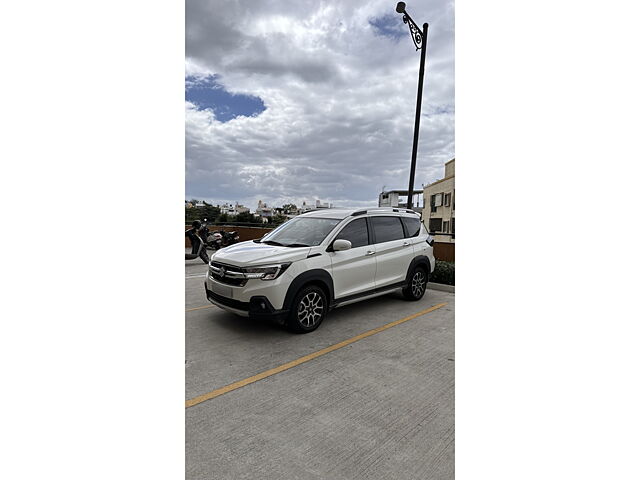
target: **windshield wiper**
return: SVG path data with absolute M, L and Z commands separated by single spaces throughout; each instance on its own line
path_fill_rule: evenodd
M 285 246 L 281 243 L 276 241 L 269 240 L 268 240 L 260 242 L 260 243 L 269 244 L 267 245 L 281 246 Z
M 285 245 L 287 247 L 309 247 L 309 245 L 301 243 L 294 243 Z

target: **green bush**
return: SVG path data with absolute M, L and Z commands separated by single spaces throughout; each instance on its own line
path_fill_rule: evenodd
M 449 285 L 455 285 L 455 263 L 436 260 L 436 264 L 434 272 L 430 275 L 429 280 L 431 282 Z

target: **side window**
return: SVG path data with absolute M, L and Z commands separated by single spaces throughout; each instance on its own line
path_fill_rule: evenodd
M 335 239 L 344 239 L 350 241 L 352 245 L 352 248 L 355 248 L 368 245 L 368 231 L 366 221 L 364 218 L 360 218 L 353 221 L 346 225 L 336 237 Z
M 415 237 L 419 235 L 420 231 L 421 224 L 419 218 L 402 217 L 402 221 L 404 224 L 408 237 Z
M 404 238 L 404 231 L 399 217 L 371 217 L 373 227 L 375 234 L 376 243 L 382 243 L 395 240 L 402 239 Z

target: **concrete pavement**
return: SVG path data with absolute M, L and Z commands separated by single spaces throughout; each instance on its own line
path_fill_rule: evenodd
M 193 406 L 186 409 L 186 479 L 258 478 L 263 479 L 351 479 L 359 478 L 402 479 L 453 479 L 454 434 L 454 293 L 429 290 L 420 302 L 408 302 L 396 293 L 333 310 L 316 331 L 306 335 L 295 335 L 270 324 L 235 316 L 207 303 L 203 288 L 205 265 L 199 261 L 187 261 L 186 266 L 186 400 L 190 399 L 294 360 L 372 329 L 443 303 L 443 307 L 262 380 Z

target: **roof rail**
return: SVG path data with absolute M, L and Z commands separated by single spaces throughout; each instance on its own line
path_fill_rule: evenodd
M 351 216 L 357 216 L 369 213 L 383 212 L 411 213 L 417 215 L 421 215 L 413 210 L 401 208 L 391 207 L 378 207 L 376 208 L 371 208 L 357 211 L 351 214 Z
M 377 207 L 373 208 L 367 209 L 368 212 L 374 212 L 378 211 L 379 212 L 383 212 L 398 211 L 397 207 Z

